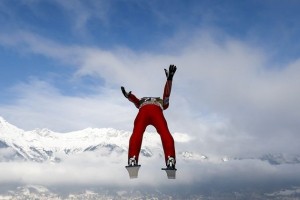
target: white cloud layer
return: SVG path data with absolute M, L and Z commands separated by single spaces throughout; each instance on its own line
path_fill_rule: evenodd
M 300 171 L 299 164 L 294 164 L 270 165 L 269 163 L 258 160 L 251 159 L 247 160 L 237 160 L 226 162 L 202 161 L 203 162 L 178 160 L 176 181 L 167 179 L 166 173 L 159 168 L 163 166 L 163 159 L 158 157 L 150 158 L 142 157 L 142 166 L 139 172 L 139 178 L 130 180 L 123 163 L 126 163 L 125 156 L 115 154 L 109 157 L 102 157 L 99 153 L 84 153 L 68 157 L 60 163 L 7 162 L 0 163 L 0 184 L 7 184 L 42 185 L 51 187 L 72 186 L 88 187 L 93 186 L 120 188 L 157 188 L 162 191 L 170 186 L 172 191 L 180 190 L 182 191 L 187 189 L 191 192 L 197 193 L 207 190 L 229 190 L 238 191 L 248 189 L 258 190 L 262 188 L 272 189 L 278 187 L 287 187 L 299 184 L 299 178 Z
M 261 152 L 276 152 L 295 153 L 300 139 L 298 135 L 300 112 L 299 104 L 300 96 L 299 85 L 300 63 L 298 59 L 283 66 L 275 66 L 267 53 L 256 47 L 228 37 L 220 41 L 214 38 L 214 33 L 206 32 L 202 33 L 198 32 L 187 42 L 183 42 L 174 36 L 172 43 L 177 44 L 179 50 L 156 53 L 148 52 L 135 52 L 125 48 L 118 48 L 110 50 L 78 45 L 66 46 L 27 32 L 19 32 L 14 35 L 1 35 L 0 44 L 20 49 L 29 54 L 41 55 L 55 60 L 61 63 L 74 66 L 74 78 L 90 76 L 104 80 L 104 85 L 94 88 L 95 94 L 83 96 L 67 96 L 61 93 L 58 88 L 46 81 L 38 78 L 15 86 L 13 91 L 19 95 L 16 101 L 8 105 L 1 105 L 0 111 L 5 118 L 24 129 L 29 129 L 47 127 L 58 131 L 82 129 L 88 126 L 97 127 L 111 127 L 122 129 L 131 130 L 136 111 L 133 105 L 122 96 L 119 88 L 122 84 L 128 90 L 132 90 L 138 97 L 147 96 L 162 96 L 165 79 L 163 69 L 173 62 L 179 68 L 174 78 L 170 109 L 165 112 L 171 131 L 186 132 L 195 138 L 195 144 L 192 148 L 197 148 L 208 153 L 215 153 L 227 155 L 246 154 L 261 154 Z

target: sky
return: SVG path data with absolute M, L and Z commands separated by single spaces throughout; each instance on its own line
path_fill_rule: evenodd
M 65 132 L 83 129 L 88 127 L 99 128 L 112 127 L 121 130 L 132 131 L 134 119 L 138 111 L 121 93 L 120 86 L 124 86 L 127 91 L 132 91 L 137 97 L 150 96 L 161 96 L 166 79 L 163 69 L 174 63 L 178 68 L 174 77 L 169 109 L 164 112 L 171 132 L 182 132 L 193 138 L 194 143 L 186 147 L 208 155 L 212 154 L 231 156 L 254 156 L 270 153 L 298 154 L 300 120 L 300 49 L 299 0 L 271 0 L 221 1 L 189 0 L 185 1 L 173 0 L 154 1 L 122 0 L 109 1 L 105 0 L 68 1 L 50 0 L 1 0 L 0 5 L 0 115 L 11 123 L 25 130 L 32 130 L 38 128 L 48 128 L 54 131 Z M 149 131 L 156 130 L 150 127 Z
M 64 1 L 54 0 L 1 0 L 0 8 L 0 116 L 16 126 L 27 131 L 39 128 L 46 128 L 63 133 L 89 128 L 114 128 L 119 130 L 132 131 L 134 118 L 139 110 L 121 94 L 120 86 L 124 86 L 127 91 L 132 91 L 137 97 L 152 96 L 162 96 L 166 79 L 164 71 L 171 64 L 178 66 L 174 77 L 169 109 L 164 111 L 170 131 L 185 134 L 191 139 L 189 143 L 174 144 L 183 149 L 209 156 L 236 158 L 243 157 L 251 158 L 268 154 L 299 155 L 300 131 L 300 39 L 299 10 L 300 2 L 296 0 L 247 0 L 243 1 L 235 0 L 222 1 L 218 0 L 154 0 L 150 1 L 130 0 L 81 0 Z M 197 171 L 191 162 L 188 166 L 182 160 L 178 161 L 182 172 L 177 183 L 181 187 L 187 183 L 209 189 L 211 185 L 235 186 L 268 185 L 275 183 L 299 185 L 299 164 L 274 166 L 264 162 L 250 159 L 245 161 L 236 160 L 227 164 L 203 163 L 197 164 Z M 68 160 L 59 169 L 53 165 L 30 163 L 1 163 L 3 177 L 13 169 L 15 176 L 7 176 L 0 181 L 13 180 L 41 184 L 40 176 L 45 172 L 52 173 L 54 177 L 61 177 L 62 172 L 68 172 L 65 179 L 45 179 L 44 184 L 70 183 L 78 181 L 83 184 L 96 183 L 108 183 L 111 177 L 96 173 L 103 160 L 94 160 L 84 154 Z M 141 175 L 141 181 L 154 186 L 157 181 L 150 173 Z M 120 165 L 106 163 L 103 171 L 109 173 Z M 115 177 L 112 182 L 121 185 L 128 183 Z M 157 180 L 166 187 L 168 183 L 163 176 Z M 154 166 L 148 165 L 143 165 L 154 173 Z M 146 131 L 155 132 L 154 127 L 149 127 Z M 73 176 L 79 172 L 84 172 L 83 176 Z M 30 170 L 34 167 L 41 170 Z M 92 171 L 85 171 L 86 167 Z

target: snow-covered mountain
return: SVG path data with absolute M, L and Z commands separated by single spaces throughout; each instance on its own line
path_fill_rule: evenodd
M 128 143 L 131 133 L 128 131 L 118 130 L 111 128 L 87 128 L 82 130 L 64 133 L 53 132 L 53 131 L 46 129 L 37 129 L 30 131 L 25 131 L 7 122 L 4 118 L 0 117 L 0 162 L 4 161 L 23 160 L 39 162 L 47 161 L 58 162 L 65 156 L 86 152 L 100 151 L 108 156 L 112 153 L 123 154 L 127 154 L 128 147 Z M 197 152 L 185 151 L 184 149 L 180 149 L 177 153 L 177 157 L 185 160 L 198 161 L 218 160 L 221 162 L 226 162 L 231 160 L 256 159 L 266 161 L 273 165 L 284 164 L 291 164 L 300 163 L 300 155 L 271 154 L 267 153 L 255 158 L 251 157 L 246 157 L 232 158 L 228 157 L 210 158 L 203 154 Z M 159 154 L 162 155 L 163 153 L 161 142 L 159 135 L 155 133 L 149 133 L 145 132 L 143 140 L 143 145 L 141 151 L 142 156 L 149 157 Z M 173 136 L 176 143 L 187 143 L 191 141 L 190 137 L 186 134 L 182 133 L 174 133 Z
M 106 200 L 113 199 L 172 199 L 172 196 L 156 191 L 150 194 L 144 193 L 140 191 L 118 190 L 112 190 L 96 189 L 96 191 L 93 189 L 85 189 L 74 192 L 64 195 L 59 194 L 46 187 L 38 185 L 27 185 L 25 186 L 20 186 L 3 194 L 0 194 L 0 199 L 15 199 L 19 200 L 28 199 L 34 199 L 57 200 L 80 200 L 84 199 L 91 200 L 108 199 Z
M 18 200 L 29 199 L 59 200 L 79 200 L 86 199 L 90 200 L 109 199 L 207 199 L 211 200 L 230 199 L 246 199 L 269 200 L 282 200 L 280 199 L 289 200 L 294 200 L 300 198 L 300 187 L 293 187 L 286 189 L 280 189 L 270 192 L 252 191 L 250 192 L 246 190 L 231 193 L 221 192 L 217 192 L 210 194 L 192 194 L 183 196 L 177 195 L 172 195 L 162 192 L 158 190 L 149 192 L 145 192 L 138 190 L 117 190 L 119 189 L 111 190 L 107 190 L 99 188 L 83 189 L 76 192 L 72 192 L 64 195 L 58 193 L 46 187 L 38 185 L 27 185 L 23 186 L 20 186 L 14 189 L 8 191 L 0 195 L 0 199 L 8 199 L 6 200 L 14 199 Z
M 1 117 L 0 118 L 0 161 L 16 160 L 16 159 L 42 162 L 47 160 L 58 162 L 61 160 L 61 156 L 70 155 L 84 152 L 101 150 L 102 152 L 106 151 L 108 156 L 112 152 L 120 154 L 126 153 L 128 149 L 128 143 L 131 133 L 127 131 L 118 130 L 111 128 L 88 128 L 83 130 L 64 133 L 53 132 L 53 131 L 46 129 L 38 129 L 31 131 L 24 131 L 11 124 Z M 151 157 L 155 151 L 155 153 L 162 153 L 161 141 L 158 134 L 149 133 L 145 133 L 143 141 L 143 146 L 140 153 L 144 156 Z M 180 142 L 185 142 L 189 141 L 189 137 L 185 134 L 179 133 L 174 133 L 174 140 Z M 184 156 L 186 156 L 187 152 L 183 152 Z
M 273 182 L 273 175 L 278 176 L 276 171 L 286 168 L 295 170 L 300 162 L 300 155 L 266 154 L 256 157 L 208 156 L 201 153 L 192 148 L 192 139 L 185 133 L 173 133 L 176 144 L 179 177 L 177 181 L 183 181 L 171 190 L 168 184 L 164 185 L 162 177 L 153 177 L 160 168 L 161 163 L 150 165 L 153 161 L 162 160 L 163 153 L 161 141 L 158 134 L 145 132 L 141 154 L 148 159 L 143 159 L 144 169 L 148 171 L 144 171 L 139 179 L 143 184 L 146 179 L 146 188 L 137 186 L 133 180 L 128 187 L 122 183 L 127 174 L 123 165 L 126 161 L 129 139 L 132 132 L 106 128 L 88 128 L 83 130 L 64 133 L 60 133 L 45 129 L 38 129 L 30 131 L 23 130 L 11 124 L 4 119 L 0 117 L 0 158 L 1 176 L 0 181 L 6 188 L 0 187 L 0 199 L 131 199 L 221 199 L 225 196 L 229 199 L 252 199 L 286 199 L 298 199 L 300 194 L 297 180 L 292 182 L 294 187 L 277 188 L 263 192 L 259 189 L 250 190 L 244 189 L 225 192 L 207 193 L 206 188 L 211 191 L 211 183 L 216 179 L 222 183 L 228 183 L 227 179 L 234 180 L 238 184 L 241 178 L 236 179 L 226 176 L 226 172 L 230 174 L 232 166 L 234 170 L 234 175 L 246 178 L 245 184 L 252 183 L 253 179 L 243 174 L 244 168 L 250 166 L 249 170 L 245 169 L 245 172 L 259 172 L 269 168 L 276 172 L 271 174 Z M 155 185 L 159 182 L 165 188 L 148 187 L 151 180 Z M 73 181 L 78 185 L 72 188 Z M 34 162 L 17 162 L 21 160 Z M 281 180 L 281 176 L 278 177 L 274 180 Z M 146 174 L 151 170 L 151 175 Z M 204 179 L 208 182 L 200 182 Z M 217 188 L 221 186 L 215 183 Z M 181 191 L 192 191 L 192 193 Z M 189 146 L 189 150 L 184 149 Z M 119 172 L 122 167 L 123 172 Z M 110 186 L 115 183 L 115 187 Z

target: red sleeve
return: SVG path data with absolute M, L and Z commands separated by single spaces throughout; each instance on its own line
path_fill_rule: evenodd
M 172 84 L 172 80 L 167 80 L 167 81 L 164 88 L 163 101 L 163 108 L 164 110 L 168 108 L 169 106 L 169 99 L 171 92 Z
M 129 97 L 128 95 L 128 100 L 135 104 L 135 105 L 138 109 L 140 105 L 140 101 L 134 94 L 130 93 Z

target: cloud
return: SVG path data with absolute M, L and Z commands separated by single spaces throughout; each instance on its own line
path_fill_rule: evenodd
M 26 48 L 26 52 L 41 55 L 70 66 L 74 69 L 73 78 L 90 77 L 103 80 L 103 85 L 94 88 L 95 93 L 82 96 L 67 96 L 63 94 L 53 85 L 43 80 L 32 81 L 16 86 L 17 90 L 21 95 L 14 104 L 2 106 L 0 110 L 6 118 L 14 123 L 28 128 L 46 126 L 60 131 L 81 128 L 85 126 L 112 127 L 130 130 L 136 113 L 134 106 L 123 97 L 118 88 L 122 85 L 139 97 L 146 96 L 162 96 L 165 79 L 163 68 L 174 62 L 178 67 L 174 80 L 170 107 L 165 113 L 172 131 L 186 132 L 196 139 L 193 147 L 208 152 L 228 155 L 245 154 L 261 154 L 261 152 L 294 152 L 299 142 L 297 131 L 299 127 L 299 103 L 300 98 L 299 83 L 299 60 L 295 60 L 283 66 L 276 66 L 265 51 L 260 48 L 224 35 L 221 40 L 217 37 L 220 33 L 200 31 L 188 40 L 182 41 L 179 36 L 169 40 L 182 48 L 175 51 L 166 46 L 167 52 L 138 52 L 122 47 L 106 50 L 100 48 L 78 45 L 63 45 L 28 32 L 19 32 L 6 37 L 2 35 L 0 40 L 3 45 L 11 46 L 22 51 Z M 19 120 L 13 120 L 13 116 L 18 116 Z
M 86 33 L 87 25 L 90 20 L 95 20 L 95 19 L 99 22 L 106 24 L 108 23 L 109 12 L 110 8 L 110 2 L 105 0 L 97 1 L 86 1 L 83 3 L 82 1 L 76 0 L 71 3 L 69 2 L 63 2 L 58 0 L 54 3 L 64 10 L 64 12 L 68 17 L 68 18 L 73 24 L 74 31 L 78 33 Z
M 18 95 L 16 101 L 10 105 L 4 106 L 1 107 L 1 113 L 11 119 L 13 124 L 15 120 L 20 121 L 16 124 L 22 128 L 27 130 L 31 130 L 35 128 L 49 128 L 58 131 L 66 131 L 83 129 L 89 127 L 116 127 L 129 129 L 129 121 L 131 121 L 128 116 L 135 117 L 130 114 L 130 107 L 124 106 L 127 102 L 126 99 L 120 98 L 121 95 L 119 91 L 115 91 L 102 89 L 100 94 L 85 96 L 65 96 L 56 88 L 44 81 L 36 79 L 34 79 L 26 83 L 15 86 L 13 92 Z M 119 124 L 126 124 L 123 127 Z
M 151 190 L 154 188 L 162 192 L 167 192 L 176 193 L 177 190 L 181 195 L 188 195 L 184 193 L 189 190 L 189 195 L 215 191 L 240 192 L 249 191 L 273 191 L 278 188 L 289 187 L 299 184 L 299 165 L 295 164 L 271 165 L 267 162 L 253 159 L 247 160 L 236 160 L 225 162 L 203 161 L 187 161 L 178 159 L 176 180 L 171 180 L 167 179 L 166 173 L 159 168 L 164 165 L 161 157 L 150 158 L 142 157 L 142 166 L 139 172 L 139 178 L 130 180 L 127 172 L 124 166 L 126 156 L 116 154 L 112 154 L 109 158 L 102 156 L 100 152 L 91 152 L 70 156 L 64 159 L 61 163 L 44 163 L 22 162 L 1 162 L 0 165 L 0 184 L 42 185 L 49 187 L 66 187 L 70 186 L 84 188 L 92 187 L 111 188 L 118 190 L 120 188 L 133 188 L 144 191 Z
M 39 31 L 35 28 L 41 25 L 40 22 L 44 22 L 44 27 L 51 31 L 51 27 L 55 22 L 57 30 L 61 30 L 59 34 L 64 35 L 63 31 L 66 31 L 73 36 L 79 38 L 90 38 L 89 27 L 90 22 L 95 23 L 105 26 L 109 25 L 110 12 L 112 9 L 110 1 L 103 0 L 99 1 L 94 1 L 88 0 L 83 2 L 79 0 L 74 0 L 72 3 L 55 0 L 54 1 L 48 0 L 44 1 L 36 0 L 23 0 L 12 4 L 9 2 L 0 2 L 0 10 L 2 11 L 3 27 L 2 32 L 6 31 L 11 32 L 22 29 Z M 52 14 L 52 16 L 48 15 L 50 9 Z M 27 15 L 23 15 L 26 11 Z M 27 20 L 38 19 L 31 21 Z

